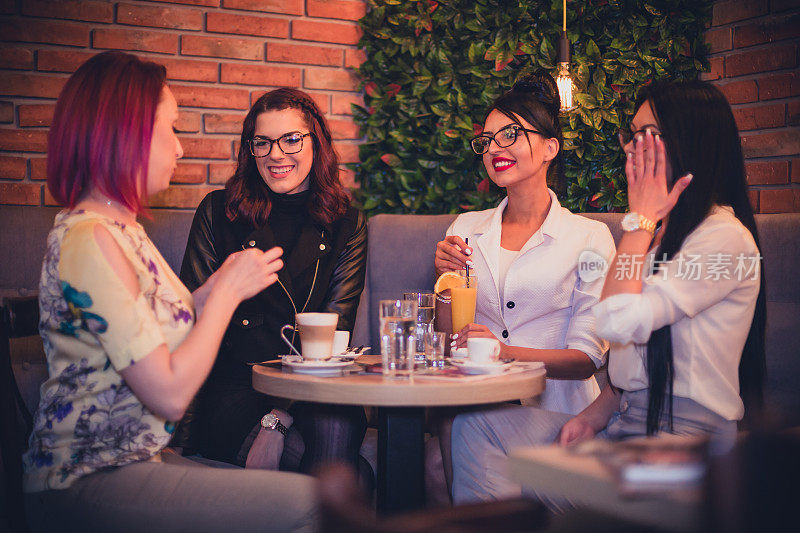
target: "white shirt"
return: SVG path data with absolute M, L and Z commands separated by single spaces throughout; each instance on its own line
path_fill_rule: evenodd
M 604 277 L 586 284 L 579 278 L 577 268 L 579 254 L 586 249 L 594 250 L 609 262 L 615 251 L 613 238 L 605 224 L 572 213 L 560 205 L 554 193 L 550 191 L 551 207 L 541 227 L 529 238 L 509 267 L 500 298 L 500 280 L 501 220 L 509 199 L 504 199 L 496 209 L 460 214 L 447 230 L 447 234 L 468 238 L 473 251 L 474 270 L 478 278 L 478 295 L 475 322 L 487 326 L 498 339 L 508 345 L 541 349 L 577 349 L 587 354 L 598 368 L 604 363 L 608 344 L 596 334 L 591 308 L 598 300 L 602 289 Z M 576 414 L 588 405 L 599 393 L 598 382 L 592 377 L 586 380 L 547 380 L 546 389 L 540 399 L 540 406 L 548 410 Z
M 519 251 L 508 250 L 501 247 L 499 255 L 498 276 L 499 300 L 504 302 L 504 293 L 505 281 L 510 267 L 513 262 L 519 255 Z
M 738 366 L 753 317 L 760 284 L 759 251 L 751 234 L 734 215 L 732 208 L 716 206 L 712 212 L 686 239 L 671 261 L 661 263 L 662 270 L 644 278 L 641 294 L 619 294 L 608 298 L 593 308 L 599 334 L 612 343 L 609 364 L 609 377 L 614 385 L 628 391 L 646 390 L 648 384 L 645 363 L 646 345 L 652 331 L 671 324 L 674 373 L 673 392 L 675 396 L 692 399 L 728 420 L 741 420 L 744 409 L 739 393 Z

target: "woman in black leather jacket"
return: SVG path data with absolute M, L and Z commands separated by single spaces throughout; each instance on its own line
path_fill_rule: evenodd
M 206 195 L 196 211 L 179 277 L 192 290 L 207 280 L 230 254 L 252 246 L 267 250 L 277 245 L 284 249 L 284 268 L 279 271 L 279 282 L 239 305 L 224 338 L 216 364 L 172 444 L 195 449 L 206 457 L 240 465 L 258 463 L 258 458 L 247 458 L 253 439 L 281 439 L 279 432 L 260 428 L 260 419 L 273 409 L 275 400 L 252 390 L 250 362 L 264 361 L 289 352 L 278 333 L 284 324 L 293 324 L 296 312 L 335 312 L 340 316 L 337 329 L 352 331 L 359 299 L 364 285 L 367 245 L 365 216 L 352 206 L 338 176 L 338 158 L 332 146 L 330 130 L 316 103 L 302 91 L 286 88 L 270 91 L 256 101 L 244 120 L 237 169 L 224 188 Z M 293 418 L 280 459 L 280 468 L 308 472 L 326 461 L 346 461 L 356 466 L 366 421 L 362 407 L 296 403 L 289 409 L 290 415 L 277 409 L 272 412 L 287 426 Z

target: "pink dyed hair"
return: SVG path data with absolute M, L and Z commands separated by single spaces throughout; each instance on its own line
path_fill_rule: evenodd
M 103 52 L 89 59 L 70 77 L 59 96 L 48 138 L 47 185 L 54 198 L 62 205 L 71 208 L 91 189 L 96 188 L 105 195 L 137 213 L 146 207 L 146 178 L 155 113 L 166 78 L 166 68 L 155 63 L 142 60 L 131 54 L 119 52 Z

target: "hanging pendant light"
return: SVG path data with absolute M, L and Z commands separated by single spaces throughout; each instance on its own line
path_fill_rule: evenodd
M 573 100 L 573 95 L 576 90 L 570 72 L 570 49 L 571 45 L 566 30 L 566 0 L 563 0 L 563 27 L 558 48 L 558 71 L 556 81 L 560 99 L 560 110 L 563 112 L 571 111 L 576 107 Z

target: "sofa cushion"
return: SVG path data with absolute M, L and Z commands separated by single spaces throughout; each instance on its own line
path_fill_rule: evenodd
M 457 215 L 390 215 L 382 214 L 372 217 L 368 222 L 369 237 L 366 286 L 358 311 L 353 338 L 354 345 L 362 344 L 372 346 L 372 353 L 378 353 L 378 304 L 379 300 L 402 298 L 403 293 L 420 290 L 431 291 L 435 281 L 433 259 L 436 245 Z

